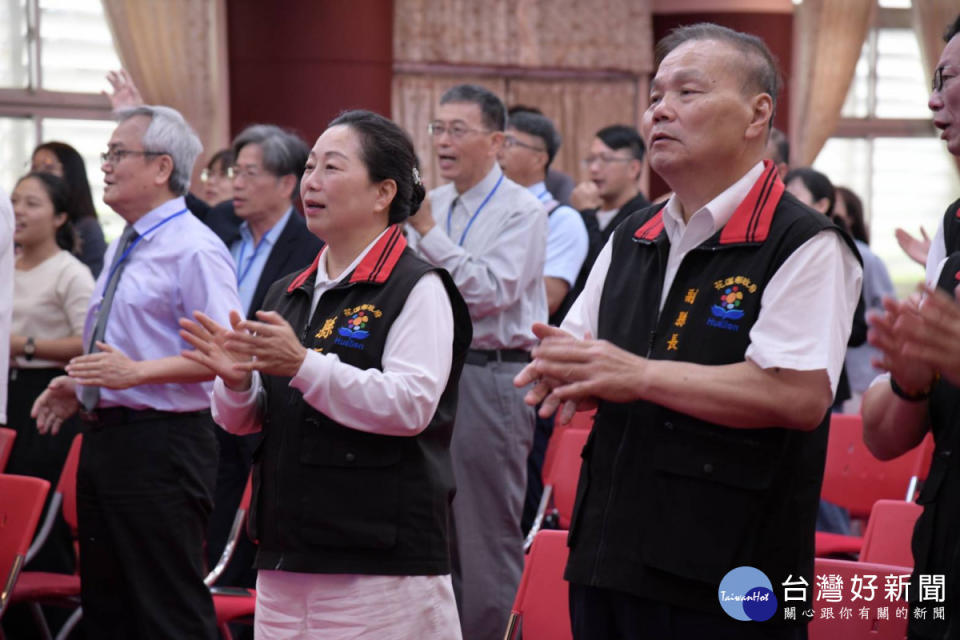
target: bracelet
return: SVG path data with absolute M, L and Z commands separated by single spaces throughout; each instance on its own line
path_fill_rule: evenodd
M 890 386 L 893 393 L 902 399 L 911 402 L 919 402 L 927 400 L 930 396 L 934 385 L 939 378 L 939 374 L 937 374 L 929 386 L 925 389 L 913 394 L 907 393 L 895 380 L 891 374 L 890 379 Z

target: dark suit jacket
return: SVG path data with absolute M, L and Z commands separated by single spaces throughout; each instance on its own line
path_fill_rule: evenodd
M 287 222 L 276 241 L 264 266 L 253 297 L 248 317 L 253 318 L 256 310 L 260 309 L 269 286 L 274 282 L 287 274 L 304 269 L 311 264 L 323 246 L 323 242 L 309 231 L 302 216 L 294 209 Z M 243 221 L 234 213 L 232 202 L 224 202 L 210 209 L 204 221 L 224 242 L 229 248 L 235 240 L 240 239 L 240 225 Z

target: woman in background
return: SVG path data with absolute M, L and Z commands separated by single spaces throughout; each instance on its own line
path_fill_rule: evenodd
M 32 404 L 53 378 L 64 374 L 64 366 L 73 357 L 83 353 L 82 336 L 87 307 L 94 285 L 90 270 L 73 255 L 74 237 L 70 221 L 70 199 L 68 185 L 50 173 L 30 173 L 19 180 L 11 196 L 15 216 L 14 241 L 21 248 L 15 262 L 13 307 L 10 342 L 11 365 L 8 399 L 8 424 L 18 432 L 6 469 L 9 473 L 41 477 L 56 485 L 72 439 L 79 429 L 77 420 L 67 421 L 56 436 L 41 436 L 30 414 Z M 73 556 L 68 533 L 55 534 L 29 567 L 34 570 L 72 572 Z
M 896 298 L 895 289 L 888 271 L 882 259 L 873 252 L 868 245 L 869 241 L 869 233 L 864 220 L 862 200 L 853 192 L 845 187 L 836 187 L 835 217 L 846 222 L 848 228 L 863 259 L 863 297 L 866 308 L 882 310 L 882 297 Z M 848 348 L 845 364 L 850 384 L 851 397 L 843 407 L 844 413 L 859 413 L 861 398 L 874 378 L 883 372 L 871 366 L 872 358 L 880 358 L 882 352 L 868 344 Z
M 95 279 L 102 269 L 106 243 L 96 213 L 83 159 L 75 148 L 65 143 L 53 141 L 41 144 L 33 152 L 31 163 L 31 173 L 49 173 L 62 179 L 68 187 L 70 202 L 69 208 L 70 222 L 78 238 L 77 254 L 80 261 L 89 267 Z
M 219 151 L 212 156 L 205 168 L 201 173 L 201 180 L 203 184 L 202 198 L 211 207 L 225 201 L 233 200 L 233 173 L 234 155 L 232 150 L 228 148 Z

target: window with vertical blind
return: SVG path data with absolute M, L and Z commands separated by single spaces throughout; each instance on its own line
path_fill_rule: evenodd
M 106 143 L 114 127 L 108 101 L 99 93 L 110 88 L 105 75 L 120 65 L 100 0 L 0 0 L 0 141 L 0 185 L 8 192 L 12 190 L 17 178 L 28 170 L 31 150 L 42 141 L 59 140 L 74 146 L 84 157 L 96 207 L 108 238 L 118 235 L 124 223 L 102 201 L 103 188 L 98 156 L 106 147 Z
M 862 51 L 837 130 L 827 142 L 814 163 L 814 167 L 829 176 L 835 184 L 850 188 L 862 198 L 871 234 L 871 248 L 885 261 L 900 294 L 909 294 L 923 277 L 923 269 L 903 254 L 893 233 L 899 226 L 918 236 L 921 225 L 932 237 L 946 206 L 960 196 L 960 180 L 955 163 L 935 129 L 927 105 L 930 89 L 926 84 L 919 43 L 910 21 L 910 0 L 882 0 Z

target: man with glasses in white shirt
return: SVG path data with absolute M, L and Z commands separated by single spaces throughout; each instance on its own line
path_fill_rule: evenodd
M 543 279 L 548 219 L 541 203 L 528 190 L 505 177 L 496 159 L 504 137 L 506 110 L 500 99 L 487 89 L 473 85 L 456 85 L 443 95 L 430 128 L 441 176 L 451 182 L 431 191 L 421 210 L 409 219 L 410 243 L 426 260 L 449 271 L 468 306 L 473 322 L 473 338 L 460 381 L 458 411 L 451 447 L 457 489 L 453 504 L 454 535 L 453 574 L 465 639 L 501 639 L 523 567 L 521 516 L 526 488 L 526 463 L 534 431 L 534 413 L 512 385 L 512 378 L 529 360 L 529 350 L 536 342 L 530 322 L 546 322 L 548 314 Z

